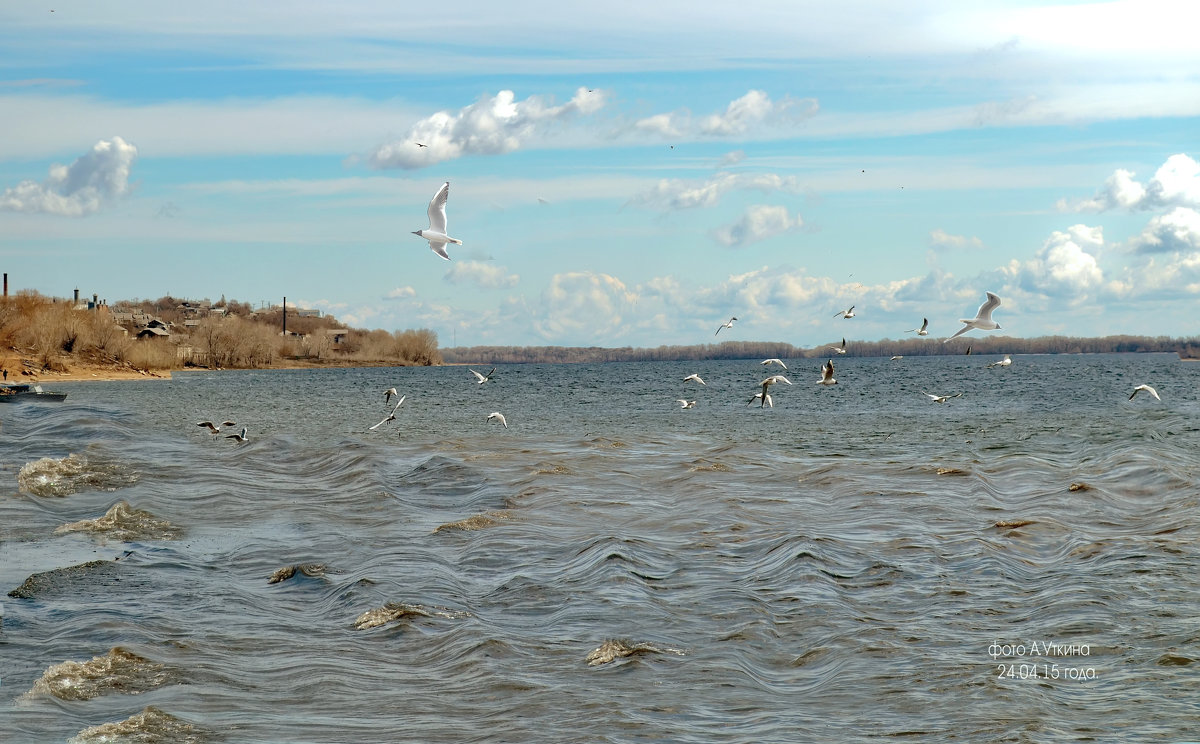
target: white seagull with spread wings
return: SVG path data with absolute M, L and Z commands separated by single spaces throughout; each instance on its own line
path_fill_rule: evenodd
M 986 291 L 987 300 L 980 306 L 974 319 L 959 319 L 965 325 L 950 337 L 943 341 L 947 342 L 972 329 L 987 330 L 998 330 L 1001 326 L 991 319 L 992 312 L 1001 304 L 1001 299 L 994 293 Z
M 448 198 L 449 182 L 445 182 L 435 194 L 428 206 L 429 229 L 415 231 L 412 233 L 428 240 L 430 249 L 445 260 L 451 260 L 445 248 L 448 242 L 461 245 L 462 241 L 448 236 L 447 231 L 446 205 Z

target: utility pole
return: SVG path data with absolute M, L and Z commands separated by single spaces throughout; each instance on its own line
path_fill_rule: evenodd
M 282 316 L 282 335 L 286 338 L 286 296 L 283 297 Z

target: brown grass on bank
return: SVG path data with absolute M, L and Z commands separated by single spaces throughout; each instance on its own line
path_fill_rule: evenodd
M 137 329 L 119 327 L 107 306 L 89 310 L 76 309 L 73 303 L 51 300 L 35 293 L 23 292 L 0 300 L 0 362 L 11 374 L 64 373 L 73 367 L 120 367 L 135 371 L 160 372 L 192 366 L 230 368 L 286 367 L 309 364 L 351 364 L 432 365 L 441 363 L 436 334 L 426 329 L 391 332 L 347 329 L 344 337 L 336 340 L 326 331 L 338 321 L 328 316 L 316 324 L 309 319 L 289 319 L 289 335 L 283 336 L 272 318 L 254 319 L 238 315 L 208 315 L 192 330 L 176 323 L 169 337 L 136 338 Z M 306 336 L 295 335 L 297 326 L 310 328 Z

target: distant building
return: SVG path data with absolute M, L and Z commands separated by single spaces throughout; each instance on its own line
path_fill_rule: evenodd
M 340 344 L 345 340 L 349 333 L 349 329 L 343 329 L 326 329 L 324 331 L 332 343 L 336 345 Z
M 164 338 L 169 338 L 171 334 L 165 328 L 157 326 L 147 326 L 137 333 L 137 339 Z

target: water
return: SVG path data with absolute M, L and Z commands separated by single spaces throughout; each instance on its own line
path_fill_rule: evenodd
M 0 588 L 17 596 L 0 597 L 0 741 L 246 742 L 479 741 L 627 742 L 1185 740 L 1200 721 L 1200 531 L 1197 524 L 1200 463 L 1200 367 L 1164 355 L 1016 356 L 1012 368 L 988 370 L 980 357 L 836 360 L 838 386 L 818 387 L 819 360 L 794 360 L 767 410 L 745 404 L 767 373 L 756 361 L 500 367 L 493 381 L 479 386 L 465 368 L 180 372 L 173 380 L 68 383 L 66 403 L 0 406 Z M 209 435 L 194 422 L 229 418 L 250 429 L 247 444 Z M 408 397 L 394 422 L 366 431 L 387 414 L 382 391 L 393 386 Z M 1127 394 L 1143 381 L 1156 386 L 1164 401 Z M 934 405 L 920 391 L 964 396 Z M 492 410 L 506 414 L 510 429 L 484 420 Z M 676 398 L 698 399 L 696 409 L 680 410 Z M 681 382 L 698 371 L 708 386 Z

